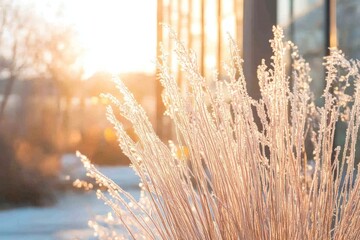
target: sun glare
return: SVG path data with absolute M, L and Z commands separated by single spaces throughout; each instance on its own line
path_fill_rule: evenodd
M 83 63 L 85 74 L 90 75 L 97 71 L 107 71 L 112 73 L 129 72 L 151 72 L 155 70 L 154 62 L 156 54 L 156 0 L 89 0 L 63 0 L 66 8 L 66 18 L 75 25 L 79 36 L 79 41 L 85 51 L 83 59 Z

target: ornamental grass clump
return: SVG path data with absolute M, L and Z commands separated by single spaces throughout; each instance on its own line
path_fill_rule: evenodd
M 95 221 L 89 222 L 100 238 L 107 239 L 297 239 L 360 239 L 360 182 L 355 176 L 355 150 L 360 121 L 360 61 L 347 60 L 340 50 L 330 49 L 330 55 L 324 58 L 326 73 L 326 85 L 322 96 L 324 105 L 316 108 L 309 86 L 311 80 L 308 65 L 291 42 L 284 42 L 281 28 L 273 27 L 274 39 L 270 41 L 273 52 L 270 64 L 263 61 L 258 68 L 257 74 L 261 95 L 258 101 L 248 95 L 238 48 L 233 40 L 229 39 L 230 60 L 223 67 L 228 76 L 223 80 L 215 74 L 211 80 L 206 80 L 200 73 L 194 52 L 186 49 L 170 29 L 170 35 L 176 42 L 175 52 L 185 76 L 187 91 L 181 91 L 167 64 L 166 53 L 158 60 L 159 78 L 164 88 L 163 97 L 167 115 L 172 119 L 176 134 L 174 140 L 168 144 L 163 143 L 156 134 L 144 111 L 121 81 L 116 80 L 116 85 L 124 98 L 117 99 L 110 95 L 105 95 L 113 104 L 107 108 L 107 117 L 116 129 L 121 149 L 130 158 L 133 168 L 141 179 L 142 195 L 139 202 L 101 173 L 82 155 L 83 161 L 89 174 L 108 189 L 109 195 L 98 191 L 99 197 L 103 198 L 113 211 L 104 221 L 112 227 L 106 228 Z M 346 138 L 343 146 L 334 146 L 336 124 L 340 121 L 347 121 Z M 128 136 L 121 122 L 117 121 L 115 109 L 131 122 L 138 137 L 136 141 Z M 289 51 L 291 56 L 291 75 L 287 75 L 286 59 Z

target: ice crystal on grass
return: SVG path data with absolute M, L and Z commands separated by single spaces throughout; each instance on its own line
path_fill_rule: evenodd
M 326 84 L 323 95 L 324 106 L 316 108 L 310 89 L 309 66 L 299 53 L 296 46 L 290 42 L 284 42 L 282 29 L 274 27 L 274 38 L 270 43 L 274 53 L 270 63 L 262 62 L 257 71 L 261 95 L 259 101 L 248 96 L 239 50 L 234 41 L 229 38 L 229 48 L 231 59 L 223 66 L 228 78 L 208 81 L 200 75 L 195 54 L 178 41 L 175 33 L 170 30 L 170 36 L 176 43 L 175 53 L 184 72 L 188 91 L 183 94 L 171 72 L 164 53 L 159 60 L 159 78 L 164 88 L 163 99 L 167 108 L 166 113 L 172 120 L 176 131 L 175 139 L 168 146 L 158 138 L 144 111 L 121 81 L 115 81 L 123 97 L 120 101 L 107 94 L 113 105 L 108 107 L 107 117 L 116 129 L 121 149 L 130 158 L 133 168 L 141 179 L 142 199 L 138 201 L 97 170 L 86 158 L 82 158 L 89 174 L 108 189 L 109 194 L 97 193 L 113 210 L 114 214 L 108 222 L 122 230 L 118 232 L 102 227 L 95 222 L 90 223 L 101 239 L 125 238 L 144 239 L 356 239 L 360 234 L 360 182 L 355 176 L 355 150 L 360 120 L 360 62 L 347 60 L 341 51 L 332 48 L 329 56 L 325 58 Z M 336 123 L 341 120 L 348 120 L 344 147 L 334 146 Z M 135 141 L 127 135 L 121 122 L 116 119 L 113 108 L 117 108 L 125 118 L 131 122 L 139 140 Z M 289 51 L 292 58 L 291 64 L 292 74 L 287 76 L 286 57 Z M 350 96 L 349 91 L 353 86 L 354 95 Z

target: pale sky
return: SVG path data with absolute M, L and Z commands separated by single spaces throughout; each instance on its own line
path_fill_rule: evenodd
M 47 9 L 57 6 L 58 2 L 64 6 L 64 20 L 69 22 L 78 30 L 80 44 L 84 48 L 86 53 L 83 62 L 84 67 L 87 75 L 103 70 L 114 73 L 121 72 L 131 72 L 140 71 L 155 72 L 156 46 L 156 0 L 40 0 L 32 1 L 41 8 Z M 49 18 L 46 9 L 43 14 Z M 25 0 L 19 0 L 25 2 Z

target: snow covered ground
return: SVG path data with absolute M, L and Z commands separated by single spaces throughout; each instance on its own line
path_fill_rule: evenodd
M 0 240 L 47 240 L 94 239 L 92 229 L 88 228 L 87 221 L 100 214 L 103 215 L 110 211 L 109 207 L 104 205 L 103 201 L 97 199 L 94 191 L 83 193 L 69 192 L 59 197 L 58 201 L 54 206 L 39 208 L 31 207 L 21 208 L 3 211 L 0 211 Z M 112 179 L 135 197 L 139 198 L 138 178 L 129 167 L 101 167 L 99 170 Z

